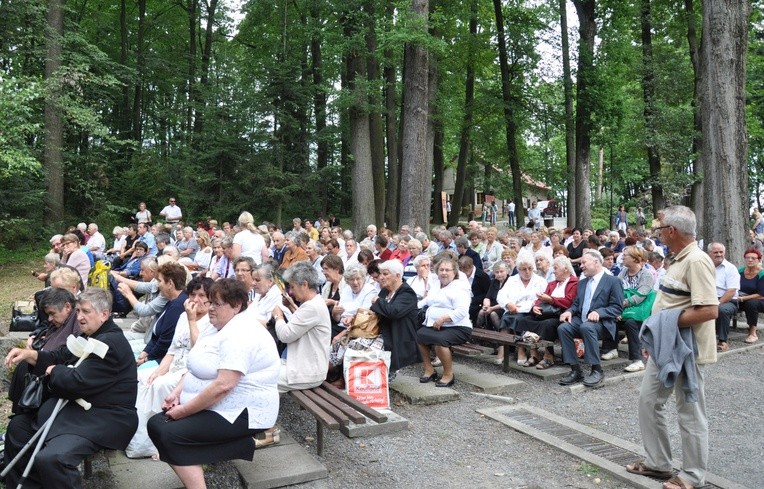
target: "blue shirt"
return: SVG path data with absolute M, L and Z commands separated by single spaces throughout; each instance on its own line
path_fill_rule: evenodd
M 144 235 L 139 237 L 138 240 L 143 242 L 147 244 L 148 248 L 148 255 L 155 256 L 157 255 L 158 251 L 156 244 L 155 237 L 151 233 L 147 231 Z

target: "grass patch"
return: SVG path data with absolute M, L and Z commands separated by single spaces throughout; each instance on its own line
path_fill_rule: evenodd
M 0 248 L 0 295 L 0 321 L 3 325 L 2 332 L 6 334 L 11 315 L 12 305 L 14 301 L 28 298 L 35 292 L 43 288 L 44 284 L 31 275 L 31 270 L 43 270 L 43 259 L 48 250 L 27 248 L 16 250 L 9 250 Z
M 582 475 L 589 476 L 597 475 L 600 469 L 597 467 L 586 462 L 581 462 L 578 468 L 578 473 Z

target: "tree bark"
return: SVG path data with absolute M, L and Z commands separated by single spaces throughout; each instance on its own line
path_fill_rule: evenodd
M 207 7 L 207 19 L 205 31 L 205 40 L 201 60 L 201 65 L 200 82 L 201 90 L 196 90 L 195 95 L 194 134 L 202 134 L 204 122 L 204 110 L 206 106 L 206 95 L 209 82 L 209 67 L 212 51 L 214 22 L 218 0 L 209 0 Z
M 368 102 L 370 109 L 368 114 L 371 149 L 371 156 L 373 180 L 373 192 L 375 212 L 374 221 L 378 227 L 385 223 L 385 199 L 386 195 L 384 131 L 382 119 L 380 94 L 377 89 L 380 79 L 379 62 L 376 55 L 377 48 L 374 0 L 364 0 L 363 10 L 366 14 L 366 29 L 365 33 L 367 50 L 366 59 L 367 80 L 369 81 Z
M 594 73 L 594 44 L 596 33 L 595 10 L 595 0 L 574 0 L 579 22 L 579 49 L 577 79 L 576 129 L 576 176 L 575 180 L 576 188 L 576 227 L 591 227 L 590 163 L 591 126 L 591 108 L 593 104 L 593 95 L 589 89 Z
M 386 210 L 385 214 L 388 221 L 392 226 L 398 224 L 400 177 L 400 161 L 398 154 L 397 102 L 396 89 L 397 82 L 396 71 L 396 64 L 392 48 L 385 48 L 384 53 L 385 64 L 383 71 L 386 114 L 385 119 L 387 158 L 387 187 Z M 394 15 L 394 5 L 392 0 L 387 0 L 386 5 L 386 14 L 390 20 Z
M 453 211 L 448 220 L 448 227 L 457 225 L 463 204 L 468 158 L 470 151 L 471 134 L 473 121 L 475 74 L 474 63 L 474 53 L 477 31 L 477 22 L 478 0 L 472 0 L 470 11 L 468 45 L 465 87 L 465 94 L 464 113 L 461 127 L 454 195 L 452 206 Z
M 186 112 L 186 131 L 190 138 L 192 133 L 193 123 L 193 108 L 196 97 L 196 42 L 197 12 L 198 0 L 188 0 L 188 6 L 187 10 L 189 33 L 187 77 L 188 97 L 188 104 Z
M 651 195 L 653 209 L 661 209 L 665 207 L 661 173 L 661 157 L 658 142 L 656 123 L 654 65 L 652 53 L 652 39 L 651 30 L 652 26 L 651 13 L 651 0 L 641 0 L 641 30 L 643 73 L 642 78 L 643 100 L 643 115 L 645 123 L 645 143 L 650 174 Z
M 410 41 L 406 46 L 406 59 L 404 75 L 404 90 L 406 94 L 404 104 L 402 150 L 401 200 L 399 225 L 420 226 L 427 228 L 429 224 L 428 216 L 430 207 L 431 183 L 431 166 L 428 171 L 427 150 L 426 146 L 429 111 L 428 81 L 429 55 L 427 48 L 422 44 Z M 410 15 L 417 17 L 423 26 L 423 34 L 427 32 L 428 0 L 412 0 Z
M 133 129 L 132 139 L 137 143 L 142 142 L 142 111 L 143 89 L 143 79 L 145 71 L 145 28 L 146 0 L 138 0 L 138 7 L 139 11 L 136 50 L 136 82 L 134 92 L 132 119 L 132 131 Z
M 322 42 L 321 29 L 315 27 L 312 31 L 310 47 L 311 55 L 311 72 L 313 84 L 313 100 L 315 123 L 316 153 L 316 166 L 320 173 L 327 167 L 329 156 L 329 148 L 328 135 L 326 134 L 327 106 L 326 88 L 323 81 Z M 329 211 L 328 206 L 328 192 L 320 192 L 319 201 L 320 216 L 327 216 Z M 319 2 L 312 2 L 310 8 L 311 16 L 315 26 L 321 21 Z
M 563 68 L 563 81 L 565 108 L 565 135 L 567 186 L 567 227 L 574 227 L 577 217 L 575 204 L 577 195 L 575 179 L 576 169 L 575 144 L 575 123 L 570 58 L 567 19 L 567 9 L 566 0 L 559 0 L 561 31 L 561 40 Z M 516 201 L 516 208 L 523 207 Z
M 500 68 L 502 81 L 502 91 L 504 116 L 506 125 L 505 134 L 508 151 L 509 164 L 513 181 L 513 198 L 516 204 L 516 222 L 520 223 L 524 221 L 525 211 L 523 202 L 522 179 L 516 140 L 517 136 L 517 124 L 514 113 L 514 101 L 511 93 L 507 51 L 501 0 L 493 0 L 494 10 L 497 29 Z
M 45 140 L 44 147 L 44 167 L 46 171 L 47 195 L 47 208 L 43 215 L 44 224 L 51 226 L 60 224 L 64 219 L 64 179 L 63 156 L 63 124 L 59 108 L 60 100 L 60 93 L 57 83 L 50 83 L 50 89 L 46 95 L 44 111 Z M 64 9 L 63 0 L 48 0 L 46 35 L 45 79 L 49 81 L 55 76 L 62 63 L 62 39 L 64 31 Z
M 704 193 L 703 206 L 705 213 L 701 228 L 701 236 L 708 242 L 717 241 L 725 243 L 730 257 L 742 256 L 747 242 L 748 212 L 747 143 L 745 100 L 746 62 L 750 5 L 747 1 L 733 0 L 702 0 L 703 22 L 700 58 L 701 68 L 701 88 L 700 95 L 702 122 L 704 131 L 701 158 L 704 175 Z
M 685 14 L 687 18 L 687 36 L 690 58 L 693 69 L 694 80 L 692 105 L 693 109 L 693 123 L 694 131 L 692 143 L 692 167 L 695 178 L 691 188 L 690 197 L 690 205 L 695 211 L 699 223 L 703 221 L 703 209 L 702 205 L 703 199 L 702 170 L 700 166 L 699 155 L 702 145 L 702 136 L 703 132 L 699 98 L 700 82 L 700 57 L 696 30 L 696 18 L 694 8 L 694 0 L 685 0 Z

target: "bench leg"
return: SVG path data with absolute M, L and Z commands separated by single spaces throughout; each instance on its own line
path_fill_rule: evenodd
M 92 456 L 89 456 L 84 459 L 84 478 L 89 480 L 92 476 Z
M 320 421 L 316 420 L 317 430 L 317 453 L 319 456 L 323 456 L 324 435 L 323 426 Z
M 508 373 L 510 370 L 509 364 L 510 360 L 510 349 L 509 345 L 505 345 L 504 347 L 503 368 L 503 372 Z

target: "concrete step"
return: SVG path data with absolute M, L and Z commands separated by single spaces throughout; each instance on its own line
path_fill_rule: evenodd
M 418 404 L 423 405 L 436 404 L 455 400 L 459 398 L 459 394 L 456 390 L 446 387 L 440 388 L 436 387 L 434 382 L 430 382 L 422 384 L 417 377 L 407 376 L 399 374 L 395 380 L 390 382 L 389 387 L 400 394 L 411 404 Z

